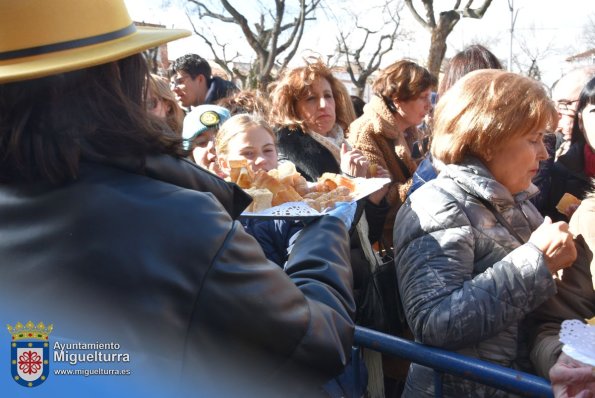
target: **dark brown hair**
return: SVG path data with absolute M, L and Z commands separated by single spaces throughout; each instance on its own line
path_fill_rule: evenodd
M 502 65 L 495 55 L 483 46 L 476 44 L 468 47 L 456 54 L 449 62 L 440 83 L 438 91 L 439 96 L 443 95 L 451 86 L 463 76 L 472 71 L 480 69 L 503 69 Z
M 435 77 L 431 75 L 427 69 L 411 61 L 406 60 L 402 60 L 396 62 L 384 69 L 374 82 L 372 87 L 375 94 L 387 102 L 392 102 L 393 98 L 402 101 L 407 101 L 415 99 L 424 91 L 435 86 L 437 82 Z
M 118 61 L 85 69 L 27 81 L 0 84 L 0 182 L 22 182 L 39 180 L 57 183 L 77 178 L 81 158 L 91 152 L 108 158 L 117 157 L 135 157 L 142 166 L 145 155 L 163 153 L 184 156 L 180 138 L 163 134 L 163 124 L 145 110 L 146 84 L 149 74 L 146 62 L 140 53 Z

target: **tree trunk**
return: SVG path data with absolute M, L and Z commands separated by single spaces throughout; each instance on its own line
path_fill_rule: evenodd
M 438 24 L 432 29 L 431 42 L 428 58 L 427 67 L 431 74 L 437 78 L 439 78 L 440 71 L 442 62 L 445 56 L 446 50 L 447 48 L 446 39 L 460 19 L 460 15 L 455 10 L 440 13 Z
M 441 65 L 445 55 L 447 47 L 446 40 L 446 36 L 442 35 L 442 33 L 437 30 L 433 30 L 431 38 L 431 43 L 428 56 L 428 63 L 427 67 L 431 74 L 437 78 L 439 77 Z
M 365 86 L 365 82 L 363 86 L 359 85 L 356 85 L 356 91 L 355 95 L 358 97 L 363 99 L 363 95 Z

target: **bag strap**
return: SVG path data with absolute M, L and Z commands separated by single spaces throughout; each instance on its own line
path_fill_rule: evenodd
M 491 211 L 496 218 L 498 222 L 504 226 L 512 235 L 514 238 L 522 244 L 526 243 L 524 239 L 514 230 L 512 226 L 502 215 L 495 207 L 491 202 L 484 198 L 467 192 L 467 193 L 475 198 L 481 202 L 487 209 Z

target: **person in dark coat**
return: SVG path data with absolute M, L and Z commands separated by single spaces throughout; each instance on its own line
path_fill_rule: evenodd
M 557 137 L 555 161 L 563 154 L 567 152 L 572 142 L 572 133 L 574 120 L 577 110 L 577 105 L 580 93 L 583 88 L 591 78 L 595 77 L 595 65 L 587 65 L 572 70 L 564 74 L 559 80 L 555 82 L 552 88 L 552 99 L 556 104 L 558 110 L 559 118 L 558 124 L 555 131 Z
M 295 164 L 297 170 L 306 180 L 314 182 L 326 172 L 362 177 L 368 176 L 368 162 L 360 150 L 352 149 L 345 136 L 344 131 L 355 118 L 353 105 L 345 87 L 319 59 L 302 67 L 298 67 L 288 71 L 280 78 L 271 94 L 272 118 L 277 130 L 277 146 L 280 162 L 289 161 Z M 365 210 L 366 218 L 357 232 L 353 227 L 352 262 L 357 291 L 365 285 L 369 271 L 369 263 L 375 261 L 370 243 L 378 240 L 382 232 L 382 226 L 388 210 L 388 204 L 383 198 L 385 189 L 372 194 L 364 204 L 358 206 L 358 216 Z M 386 170 L 382 170 L 382 176 L 386 175 Z
M 569 215 L 560 213 L 556 207 L 563 195 L 569 193 L 580 199 L 584 198 L 586 194 L 594 189 L 592 180 L 595 176 L 595 128 L 583 122 L 583 113 L 592 112 L 595 101 L 595 76 L 586 85 L 580 93 L 572 129 L 572 137 L 569 149 L 554 162 L 549 183 L 549 193 L 545 202 L 543 213 L 556 221 L 560 220 L 569 221 Z
M 315 181 L 326 172 L 349 175 L 355 177 L 389 177 L 388 172 L 378 165 L 376 173 L 371 172 L 368 161 L 361 151 L 351 147 L 347 139 L 346 129 L 355 118 L 353 104 L 345 86 L 320 59 L 318 59 L 287 71 L 280 77 L 271 93 L 272 120 L 277 130 L 277 146 L 279 154 L 279 162 L 289 161 L 295 164 L 297 170 L 307 181 Z M 360 325 L 391 332 L 393 328 L 375 316 L 380 309 L 377 301 L 369 299 L 377 291 L 373 274 L 378 268 L 378 256 L 371 244 L 378 241 L 382 234 L 382 229 L 389 207 L 384 197 L 387 189 L 382 188 L 364 200 L 360 201 L 353 226 L 350 232 L 351 248 L 351 264 L 354 275 L 354 290 L 357 306 L 356 322 Z M 369 389 L 378 390 L 376 386 L 382 383 L 381 375 L 377 374 L 369 378 Z M 395 315 L 398 311 L 392 306 L 387 306 L 384 311 Z M 369 369 L 377 369 L 382 366 L 368 362 Z
M 138 381 L 153 397 L 187 394 L 228 396 L 241 390 L 241 396 L 315 396 L 325 381 L 341 373 L 350 356 L 354 326 L 354 306 L 346 223 L 333 216 L 322 217 L 302 230 L 284 270 L 267 260 L 257 242 L 231 217 L 239 192 L 217 185 L 223 181 L 183 159 L 182 138 L 162 134 L 164 122 L 146 112 L 144 83 L 150 74 L 141 51 L 190 34 L 186 31 L 136 28 L 122 0 L 98 2 L 59 0 L 52 2 L 0 2 L 0 36 L 11 35 L 11 42 L 0 42 L 0 198 L 0 305 L 4 323 L 46 321 L 53 323 L 53 334 L 62 340 L 86 343 L 116 342 L 136 368 L 126 382 Z M 83 391 L 67 391 L 67 382 L 61 396 L 80 396 Z M 3 384 L 4 394 L 14 396 L 18 394 Z M 100 376 L 107 384 L 114 378 Z M 61 379 L 50 374 L 53 384 Z M 212 184 L 217 194 L 209 193 Z

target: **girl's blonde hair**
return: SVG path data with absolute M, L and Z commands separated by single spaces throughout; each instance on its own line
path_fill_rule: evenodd
M 218 132 L 215 139 L 215 147 L 217 156 L 228 154 L 228 144 L 231 139 L 238 134 L 245 132 L 255 127 L 260 127 L 266 130 L 275 141 L 276 137 L 271 127 L 262 116 L 255 114 L 237 114 L 223 123 Z
M 432 155 L 446 164 L 460 163 L 466 155 L 473 155 L 485 160 L 488 150 L 497 150 L 511 139 L 544 129 L 552 131 L 557 126 L 558 116 L 555 106 L 540 83 L 530 78 L 500 70 L 485 70 L 473 71 L 463 77 L 449 89 L 439 101 L 434 114 L 433 138 L 431 146 Z
M 356 117 L 351 98 L 344 84 L 332 75 L 332 71 L 320 59 L 316 59 L 312 62 L 307 62 L 306 66 L 296 68 L 286 71 L 278 81 L 271 84 L 271 121 L 278 128 L 284 127 L 306 129 L 304 122 L 298 115 L 296 107 L 297 102 L 307 96 L 311 85 L 316 79 L 322 78 L 328 81 L 332 91 L 335 103 L 336 123 L 346 130 L 351 123 Z
M 182 135 L 183 122 L 185 114 L 184 111 L 176 101 L 174 93 L 170 90 L 169 81 L 165 78 L 151 73 L 151 77 L 149 80 L 149 92 L 155 96 L 155 97 L 163 102 L 166 108 L 166 123 L 171 129 L 175 133 L 180 136 Z

